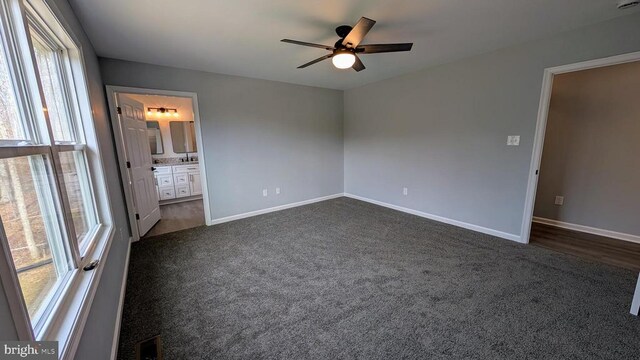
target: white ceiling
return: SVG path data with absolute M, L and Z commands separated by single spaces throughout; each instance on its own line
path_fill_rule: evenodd
M 616 8 L 616 0 L 320 0 L 180 0 L 70 0 L 99 56 L 170 66 L 337 89 L 345 89 L 410 72 L 426 67 L 489 51 L 636 12 L 638 8 L 622 11 Z M 363 43 L 414 42 L 413 51 L 404 53 L 362 55 L 362 59 L 367 69 L 359 73 L 352 70 L 337 70 L 328 60 L 302 70 L 295 67 L 328 53 L 322 49 L 308 48 L 279 42 L 283 38 L 333 45 L 338 38 L 333 29 L 340 24 L 354 24 L 362 15 L 378 21 Z

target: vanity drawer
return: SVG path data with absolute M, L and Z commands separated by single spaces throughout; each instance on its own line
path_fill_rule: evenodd
M 172 173 L 172 169 L 171 166 L 155 166 L 154 174 L 155 172 L 156 176 L 161 175 L 167 175 Z
M 181 186 L 177 186 L 175 187 L 176 191 L 176 198 L 186 197 L 191 195 L 190 193 L 190 189 L 189 185 L 185 185 Z
M 199 170 L 199 166 L 197 164 L 194 164 L 190 165 L 179 165 L 173 166 L 173 172 L 174 174 L 179 173 L 185 173 L 189 172 L 198 171 Z
M 173 186 L 174 184 L 172 175 L 156 175 L 158 187 Z
M 178 173 L 180 174 L 174 174 L 173 176 L 175 186 L 186 185 L 188 186 L 189 182 L 189 178 L 188 173 Z
M 167 187 L 169 188 L 159 188 L 159 194 L 160 200 L 163 200 L 172 199 L 176 198 L 175 189 L 171 187 Z

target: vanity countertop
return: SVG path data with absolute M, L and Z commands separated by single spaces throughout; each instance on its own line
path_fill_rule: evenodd
M 153 164 L 154 167 L 167 167 L 171 166 L 190 165 L 196 165 L 200 162 L 196 161 L 188 161 L 190 162 L 185 162 L 167 163 L 163 163 Z

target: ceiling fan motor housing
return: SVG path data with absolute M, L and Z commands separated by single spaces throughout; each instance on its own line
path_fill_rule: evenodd
M 355 49 L 347 48 L 343 46 L 341 47 L 335 47 L 337 48 L 333 51 L 333 55 L 335 56 L 341 54 L 355 54 Z
M 339 26 L 335 29 L 338 36 L 342 39 L 343 39 L 351 32 L 352 28 L 351 26 L 347 25 L 343 25 Z
M 344 45 L 343 44 L 343 39 L 341 38 L 334 44 L 334 48 L 337 49 L 352 49 L 348 47 Z

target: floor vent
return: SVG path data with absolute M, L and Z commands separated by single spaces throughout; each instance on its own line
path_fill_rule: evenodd
M 162 345 L 160 336 L 159 335 L 143 341 L 136 344 L 136 360 L 162 360 Z

